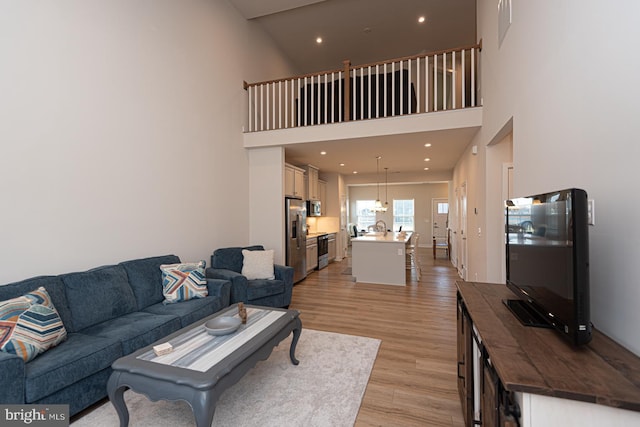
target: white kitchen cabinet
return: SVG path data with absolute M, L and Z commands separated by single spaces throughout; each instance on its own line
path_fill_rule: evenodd
M 318 252 L 317 237 L 313 237 L 311 238 L 307 238 L 306 243 L 306 255 L 307 273 L 312 271 L 317 268 L 318 264 Z
M 306 173 L 307 185 L 307 200 L 320 200 L 319 190 L 318 185 L 318 177 L 319 169 L 311 165 L 307 165 L 305 169 Z
M 299 198 L 306 201 L 305 180 L 304 170 L 289 164 L 285 164 L 285 196 Z
M 336 234 L 331 232 L 328 236 L 328 258 L 329 262 L 331 262 L 335 261 L 336 255 Z

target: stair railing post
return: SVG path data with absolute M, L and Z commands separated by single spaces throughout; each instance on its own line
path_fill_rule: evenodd
M 350 108 L 351 88 L 350 69 L 351 65 L 350 60 L 343 60 L 344 68 L 344 94 L 343 101 L 344 121 L 350 121 Z

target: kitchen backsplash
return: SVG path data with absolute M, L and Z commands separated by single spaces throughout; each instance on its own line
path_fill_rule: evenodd
M 335 232 L 339 231 L 339 217 L 328 217 L 324 216 L 322 217 L 308 217 L 307 220 L 308 233 L 329 232 Z

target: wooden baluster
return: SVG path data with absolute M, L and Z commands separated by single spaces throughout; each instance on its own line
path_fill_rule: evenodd
M 443 61 L 443 85 L 442 96 L 443 110 L 447 110 L 447 72 L 448 74 L 447 67 L 447 57 L 446 53 L 442 53 Z
M 284 128 L 288 128 L 288 107 L 289 103 L 288 88 L 288 83 L 285 79 L 284 84 L 284 98 L 283 102 L 284 106 Z
M 307 126 L 307 110 L 308 100 L 310 95 L 308 92 L 307 88 L 308 88 L 307 82 L 307 78 L 305 75 L 303 82 L 303 86 L 302 91 L 305 95 L 304 97 L 303 118 L 303 126 Z
M 316 124 L 315 111 L 315 98 L 316 98 L 315 94 L 316 90 L 314 80 L 314 76 L 310 76 L 310 90 L 311 94 L 310 103 L 310 120 L 309 125 L 313 125 Z
M 331 113 L 331 117 L 330 121 L 327 122 L 329 123 L 334 123 L 335 119 L 335 82 L 336 82 L 335 78 L 335 74 L 333 71 L 331 74 L 331 105 L 330 109 Z
M 324 119 L 321 123 L 329 123 L 328 118 L 328 109 L 327 111 L 328 105 L 328 94 L 327 89 L 328 91 L 327 84 L 327 74 L 325 74 L 324 77 Z
M 364 119 L 364 67 L 360 69 L 360 120 Z
M 461 55 L 461 103 L 462 103 L 461 107 L 464 108 L 466 107 L 466 68 L 465 64 L 466 56 L 466 52 L 463 48 Z
M 391 103 L 392 107 L 391 112 L 391 116 L 396 116 L 395 103 L 395 62 L 391 62 L 391 95 L 392 93 L 391 99 Z
M 456 103 L 456 88 L 457 84 L 456 67 L 456 58 L 455 51 L 453 51 L 452 54 L 452 109 L 456 109 L 457 104 Z
M 384 117 L 387 117 L 387 107 L 388 103 L 387 90 L 388 92 L 387 83 L 387 63 L 384 63 L 383 68 L 383 72 L 384 92 L 383 90 L 384 98 L 383 106 L 384 110 Z
M 301 86 L 300 88 L 301 83 L 301 79 L 299 77 L 297 80 L 298 106 L 297 111 L 298 118 L 296 126 L 303 126 L 302 117 L 303 104 Z
M 416 58 L 416 98 L 417 104 L 416 113 L 420 113 L 421 112 L 420 85 L 420 57 Z
M 372 113 L 371 109 L 372 97 L 371 86 L 372 88 L 371 79 L 371 66 L 368 66 L 368 97 L 367 108 L 368 114 L 367 118 L 371 118 L 372 117 L 371 113 Z
M 277 102 L 278 108 L 278 129 L 282 129 L 282 81 L 278 81 L 278 104 Z
M 252 112 L 253 111 L 252 106 L 253 100 L 253 96 L 252 92 L 253 88 L 252 86 L 247 86 L 247 84 L 245 81 L 244 85 L 248 92 L 248 132 L 252 132 L 253 130 L 252 125 L 253 121 Z
M 429 77 L 429 57 L 425 55 L 424 60 L 424 113 L 429 112 L 429 82 L 430 84 Z
M 438 89 L 437 84 L 438 80 L 437 75 L 438 77 L 437 60 L 438 56 L 434 54 L 434 68 L 433 66 L 434 74 L 433 80 L 434 82 L 434 92 L 433 96 L 434 100 L 434 111 L 438 111 L 437 100 L 438 93 Z
M 343 74 L 341 70 L 338 74 L 338 99 L 343 101 L 338 104 L 338 121 L 341 122 L 343 121 L 343 118 L 342 118 L 344 102 L 343 97 Z
M 408 67 L 408 80 L 406 97 L 408 101 L 408 109 L 407 114 L 409 114 L 413 113 L 412 109 L 411 100 L 411 90 L 410 90 L 412 82 L 412 78 L 411 65 L 412 67 L 411 59 L 407 59 Z
M 375 113 L 375 117 L 378 118 L 380 117 L 380 79 L 379 68 L 379 64 L 376 64 L 376 85 L 375 89 L 376 97 L 375 106 L 376 104 Z
M 475 48 L 472 48 L 471 51 L 471 83 L 471 106 L 475 107 L 476 106 L 475 97 Z
M 264 84 L 260 84 L 260 105 L 259 130 L 264 130 L 263 126 L 264 108 L 263 102 L 264 94 Z

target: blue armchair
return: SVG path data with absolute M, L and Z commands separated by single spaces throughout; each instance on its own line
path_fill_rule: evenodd
M 291 302 L 293 285 L 293 267 L 274 265 L 274 279 L 259 279 L 249 280 L 241 274 L 242 272 L 244 258 L 242 254 L 243 249 L 255 251 L 256 250 L 263 251 L 264 247 L 260 245 L 245 247 L 235 247 L 216 249 L 211 257 L 211 266 L 205 270 L 206 278 L 225 279 L 231 281 L 231 304 L 241 302 L 252 305 L 287 308 Z

